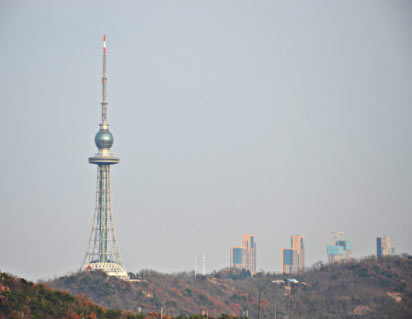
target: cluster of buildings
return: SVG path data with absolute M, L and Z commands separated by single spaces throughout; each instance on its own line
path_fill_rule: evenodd
M 230 269 L 248 270 L 252 275 L 256 273 L 256 244 L 255 235 L 251 234 L 242 235 L 242 246 L 234 246 L 230 248 Z M 290 248 L 281 248 L 281 265 L 280 272 L 286 274 L 298 274 L 303 272 L 305 268 L 305 254 L 304 237 L 301 235 L 291 235 Z M 334 245 L 327 245 L 328 262 L 331 263 L 348 260 L 352 258 L 352 243 L 348 240 L 337 239 L 337 236 L 344 234 L 341 232 L 333 232 L 334 236 Z M 377 258 L 395 254 L 395 248 L 391 245 L 389 236 L 377 237 Z
M 350 259 L 352 255 L 352 245 L 351 241 L 347 240 L 336 240 L 334 245 L 328 245 L 327 248 L 328 262 L 330 263 L 337 262 Z
M 249 271 L 253 276 L 256 272 L 256 242 L 254 234 L 246 234 L 242 236 L 242 244 L 239 246 L 234 246 L 230 247 L 230 268 Z M 291 237 L 291 248 L 285 249 L 281 249 L 281 273 L 298 273 L 304 271 L 304 247 L 303 236 L 299 235 L 295 235 Z
M 377 240 L 377 257 L 379 258 L 383 256 L 391 255 L 395 254 L 395 247 L 391 246 L 390 239 L 389 237 L 385 236 L 381 237 L 378 237 Z
M 234 246 L 230 248 L 230 266 L 232 269 L 247 270 L 253 275 L 256 273 L 256 243 L 254 234 L 246 234 L 242 236 L 242 246 Z
M 291 238 L 291 248 L 281 248 L 281 273 L 300 273 L 304 271 L 304 247 L 303 236 L 299 235 L 292 235 Z

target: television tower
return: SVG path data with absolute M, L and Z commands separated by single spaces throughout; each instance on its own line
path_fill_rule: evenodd
M 119 163 L 119 159 L 110 153 L 110 149 L 113 144 L 113 136 L 109 130 L 107 111 L 108 110 L 107 93 L 106 58 L 106 36 L 104 36 L 103 59 L 102 95 L 101 110 L 101 121 L 100 128 L 95 137 L 95 143 L 98 149 L 98 153 L 89 158 L 89 163 L 98 165 L 97 176 L 96 205 L 93 225 L 89 241 L 89 246 L 81 268 L 83 270 L 99 270 L 103 271 L 110 276 L 114 276 L 124 279 L 128 279 L 128 275 L 122 261 L 114 227 L 114 222 L 112 213 L 111 198 L 110 166 Z

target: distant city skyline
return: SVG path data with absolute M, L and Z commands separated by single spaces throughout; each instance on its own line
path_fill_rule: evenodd
M 193 256 L 207 255 L 206 273 L 225 268 L 230 264 L 229 246 L 240 245 L 242 234 L 254 234 L 257 240 L 256 271 L 279 271 L 281 263 L 280 249 L 290 247 L 290 235 L 304 235 L 306 268 L 319 261 L 327 263 L 326 245 L 332 245 L 330 236 L 316 233 L 342 231 L 353 246 L 352 258 L 377 254 L 377 237 L 387 234 L 398 253 L 411 253 L 412 195 L 412 89 L 412 3 L 407 1 L 317 1 L 313 2 L 247 1 L 168 2 L 140 1 L 109 2 L 25 1 L 0 2 L 0 61 L 1 129 L 0 240 L 0 269 L 33 280 L 61 275 L 77 270 L 85 252 L 95 209 L 96 170 L 86 159 L 97 150 L 94 142 L 96 115 L 100 113 L 101 86 L 96 76 L 101 74 L 101 36 L 106 33 L 111 42 L 107 76 L 110 82 L 110 130 L 116 138 L 111 151 L 122 160 L 120 168 L 111 171 L 112 203 L 116 221 L 116 231 L 126 270 L 134 272 L 147 268 L 163 272 L 193 271 Z

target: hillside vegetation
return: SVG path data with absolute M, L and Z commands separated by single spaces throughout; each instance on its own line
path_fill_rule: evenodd
M 138 274 L 139 281 L 127 282 L 114 278 L 109 278 L 98 272 L 86 272 L 65 276 L 46 283 L 57 289 L 66 290 L 73 294 L 85 294 L 93 301 L 108 308 L 117 308 L 136 312 L 140 309 L 145 313 L 162 309 L 166 315 L 174 316 L 207 313 L 214 316 L 224 313 L 242 317 L 247 311 L 250 318 L 258 318 L 258 311 L 261 318 L 279 318 L 412 318 L 412 260 L 408 257 L 393 256 L 381 259 L 369 258 L 358 261 L 354 260 L 344 263 L 329 265 L 317 264 L 311 269 L 295 278 L 299 280 L 299 284 L 289 285 L 271 282 L 284 278 L 279 274 L 260 273 L 251 278 L 248 272 L 235 272 L 224 270 L 205 276 L 194 277 L 191 273 L 163 274 L 152 271 L 143 271 Z
M 118 310 L 109 310 L 102 306 L 97 305 L 92 302 L 84 295 L 79 295 L 75 297 L 64 291 L 57 291 L 48 287 L 43 284 L 38 285 L 20 278 L 15 277 L 5 273 L 0 273 L 0 319 L 23 319 L 30 318 L 53 319 L 62 318 L 78 319 L 82 318 L 93 319 L 142 319 L 142 316 Z
M 86 296 L 82 294 L 74 296 L 65 291 L 59 291 L 48 287 L 43 284 L 34 284 L 21 278 L 18 278 L 9 274 L 0 272 L 0 319 L 95 319 L 159 319 L 163 316 L 157 312 L 141 313 L 133 313 L 129 311 L 123 311 L 116 309 L 107 309 L 103 306 L 96 305 Z M 163 319 L 203 319 L 202 315 L 192 315 L 189 317 L 182 317 L 176 318 L 166 315 Z M 230 317 L 224 314 L 215 318 L 209 317 L 211 319 L 227 319 Z

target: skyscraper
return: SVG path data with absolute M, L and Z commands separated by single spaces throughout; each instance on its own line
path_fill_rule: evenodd
M 391 247 L 390 238 L 391 237 L 384 236 L 382 237 L 378 237 L 377 240 L 377 257 L 380 257 L 388 255 L 395 254 L 395 249 L 392 245 Z
M 282 247 L 281 252 L 281 273 L 287 273 L 285 274 L 292 273 L 298 273 L 298 254 L 296 249 L 283 249 Z
M 107 87 L 106 60 L 106 36 L 104 36 L 103 61 L 102 93 L 101 112 L 101 121 L 100 128 L 95 137 L 95 143 L 98 149 L 98 153 L 89 158 L 89 163 L 97 165 L 97 180 L 96 203 L 93 226 L 90 237 L 88 250 L 82 265 L 82 270 L 102 270 L 110 276 L 115 276 L 123 279 L 127 279 L 128 275 L 124 267 L 117 241 L 112 213 L 111 196 L 110 166 L 119 163 L 119 159 L 110 153 L 110 149 L 113 144 L 113 136 L 109 130 L 108 117 Z
M 235 246 L 237 247 L 231 247 L 230 250 L 230 266 L 233 270 L 234 268 L 237 269 L 241 270 L 243 269 L 247 269 L 246 265 L 244 262 L 244 247 L 240 246 Z
M 304 244 L 302 235 L 292 235 L 291 238 L 291 249 L 281 249 L 281 273 L 299 273 L 304 271 Z
M 256 246 L 255 235 L 253 234 L 246 234 L 242 236 L 242 246 L 244 247 L 245 251 L 244 257 L 245 259 L 246 268 L 250 271 L 252 275 L 256 273 Z
M 294 235 L 292 236 L 291 237 L 291 248 L 296 250 L 297 251 L 297 255 L 298 261 L 297 259 L 298 267 L 298 271 L 299 273 L 304 271 L 304 245 L 303 236 L 301 235 Z
M 230 248 L 230 268 L 234 268 L 242 270 L 248 270 L 253 276 L 256 272 L 256 246 L 255 235 L 251 234 L 247 234 L 242 236 L 242 246 L 235 246 Z

